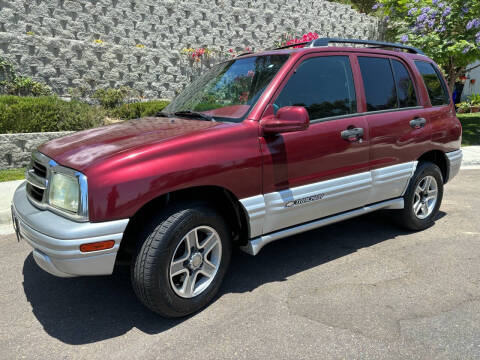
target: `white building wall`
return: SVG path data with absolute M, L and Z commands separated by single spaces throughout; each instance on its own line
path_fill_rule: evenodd
M 461 99 L 463 101 L 467 99 L 467 97 L 473 94 L 480 94 L 480 60 L 467 67 L 472 71 L 467 72 L 466 77 L 467 75 L 467 80 L 466 80 Z M 476 79 L 475 80 L 474 84 L 470 83 L 472 79 Z

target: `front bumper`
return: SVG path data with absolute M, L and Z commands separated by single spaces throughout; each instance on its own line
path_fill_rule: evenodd
M 449 181 L 452 179 L 459 173 L 463 157 L 463 153 L 461 149 L 455 151 L 446 153 L 446 154 L 448 161 L 448 172 L 447 181 Z
M 15 190 L 12 205 L 12 217 L 18 221 L 14 222 L 18 227 L 19 236 L 34 248 L 33 256 L 37 264 L 44 270 L 56 276 L 63 277 L 68 277 L 90 275 L 108 275 L 112 273 L 117 253 L 126 227 L 128 223 L 128 219 L 96 223 L 72 221 L 47 210 L 42 210 L 33 206 L 27 198 L 25 182 Z M 80 251 L 80 245 L 114 239 L 115 245 L 109 249 L 84 253 Z

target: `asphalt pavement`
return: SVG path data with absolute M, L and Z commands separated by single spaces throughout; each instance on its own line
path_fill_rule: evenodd
M 0 359 L 273 359 L 480 359 L 480 201 L 479 196 L 480 170 L 462 170 L 457 178 L 447 185 L 441 212 L 433 227 L 417 234 L 405 231 L 392 224 L 388 211 L 375 213 L 268 244 L 256 258 L 236 251 L 222 290 L 213 303 L 202 311 L 185 319 L 166 320 L 148 311 L 136 299 L 130 286 L 128 268 L 117 268 L 113 276 L 65 279 L 56 278 L 40 270 L 34 262 L 29 246 L 24 242 L 17 243 L 13 235 L 0 236 Z

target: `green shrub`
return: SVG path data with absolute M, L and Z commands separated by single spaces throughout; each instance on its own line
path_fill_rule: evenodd
M 153 116 L 157 113 L 165 108 L 169 103 L 169 101 L 157 100 L 152 100 L 152 101 L 124 104 L 109 111 L 109 115 L 113 117 L 118 118 L 125 120 L 132 119 L 149 116 Z
M 470 103 L 474 106 L 480 106 L 480 93 L 475 93 L 471 95 L 470 95 L 468 99 Z
M 372 12 L 373 12 L 373 6 L 379 1 L 375 0 L 328 0 L 332 2 L 337 2 L 350 5 L 352 6 L 361 12 L 368 14 Z
M 96 127 L 103 125 L 106 114 L 105 110 L 99 106 L 94 106 L 77 101 L 72 101 L 68 102 L 63 102 L 63 106 L 61 108 L 61 120 L 58 126 L 59 131 L 68 131 L 81 130 Z
M 10 81 L 5 81 L 0 84 L 3 87 L 2 92 L 6 94 L 12 95 L 23 96 L 47 96 L 52 95 L 52 89 L 48 85 L 35 81 L 30 78 L 26 77 L 16 77 Z
M 38 132 L 80 130 L 102 125 L 105 117 L 105 112 L 100 106 L 93 106 L 76 101 L 64 101 L 54 96 L 30 97 L 4 96 L 0 96 L 0 133 Z
M 82 85 L 82 86 L 68 88 L 68 93 L 70 96 L 72 100 L 84 101 L 87 97 L 89 95 L 89 91 L 88 87 Z
M 52 89 L 48 85 L 35 81 L 28 77 L 21 76 L 17 74 L 13 65 L 0 57 L 0 94 L 4 94 L 22 96 L 47 96 L 52 95 Z
M 472 113 L 470 114 L 457 114 L 458 117 L 462 124 L 463 132 L 463 138 L 462 145 L 480 145 L 480 113 Z
M 112 88 L 102 89 L 96 90 L 93 95 L 92 98 L 97 100 L 104 108 L 108 109 L 112 109 L 123 104 L 127 98 L 133 97 L 133 91 L 128 87 L 123 86 L 117 89 Z

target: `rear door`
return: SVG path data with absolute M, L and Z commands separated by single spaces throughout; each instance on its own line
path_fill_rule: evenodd
M 428 121 L 430 127 L 431 139 L 434 146 L 431 148 L 436 148 L 445 151 L 452 151 L 458 149 L 458 122 L 456 118 L 456 113 L 446 84 L 438 68 L 430 62 L 417 60 L 415 64 L 426 88 L 430 104 L 425 107 L 425 117 Z
M 370 156 L 373 184 L 372 190 L 369 196 L 368 203 L 373 203 L 401 196 L 404 192 L 416 166 L 416 160 L 426 151 L 430 138 L 424 111 L 417 94 L 417 86 L 412 75 L 412 71 L 406 63 L 400 58 L 377 55 L 366 55 L 362 54 L 357 57 L 366 99 L 363 105 L 369 129 L 370 145 Z
M 334 53 L 330 55 L 311 54 L 304 57 L 298 62 L 280 86 L 265 113 L 274 112 L 285 106 L 304 106 L 308 111 L 311 123 L 308 130 L 282 134 L 260 138 L 264 166 L 263 178 L 265 207 L 263 234 L 362 206 L 366 203 L 370 187 L 368 127 L 365 118 L 358 112 L 355 83 L 351 65 L 352 57 Z M 364 135 L 346 137 L 344 132 L 350 129 L 362 130 Z

